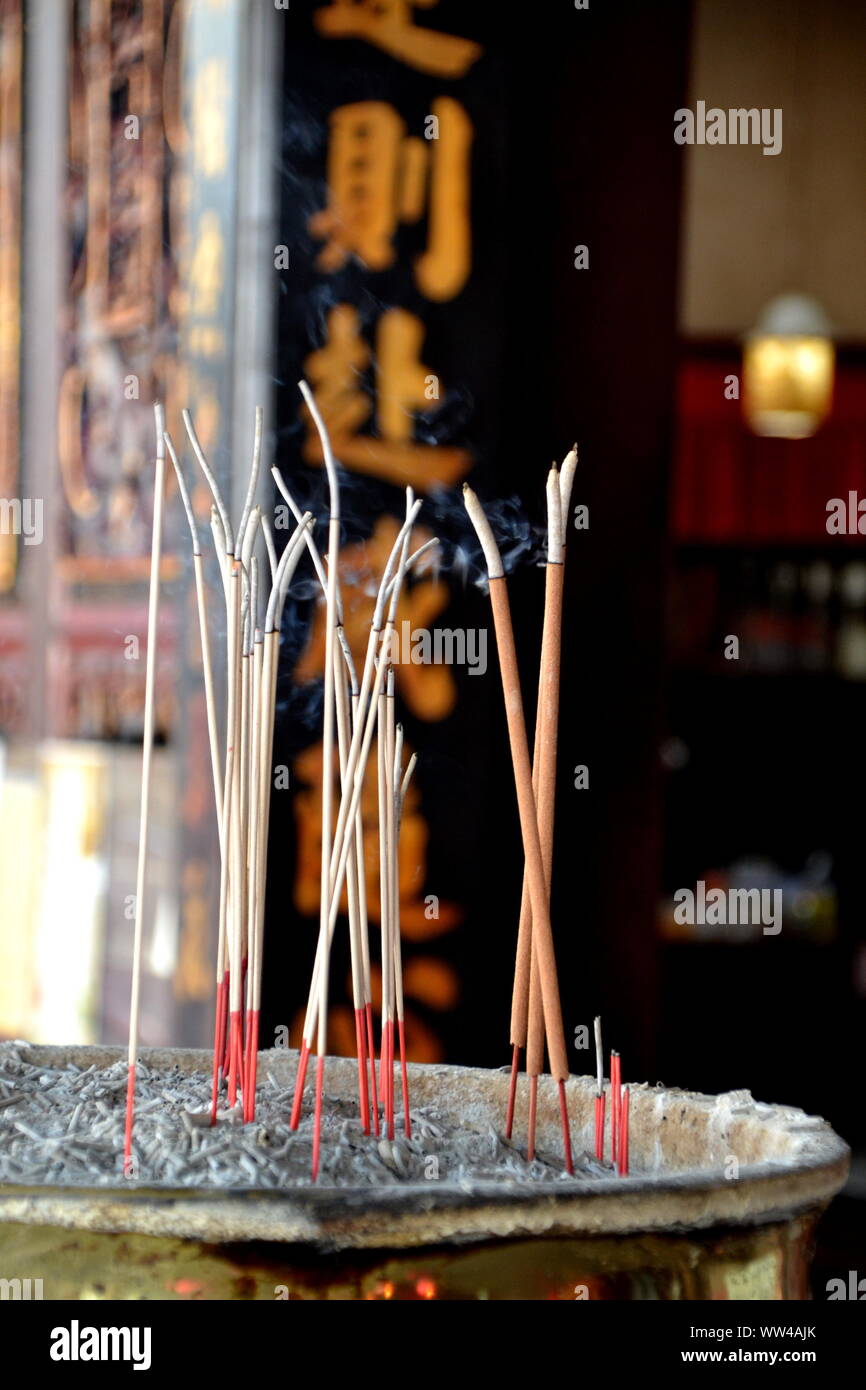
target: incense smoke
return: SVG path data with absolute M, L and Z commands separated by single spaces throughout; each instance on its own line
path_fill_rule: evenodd
M 276 707 L 287 757 L 294 756 L 318 736 L 323 708 L 323 682 L 320 678 L 297 685 L 291 676 L 307 644 L 321 589 L 308 557 L 304 557 L 291 587 L 282 617 L 280 667 Z M 407 587 L 431 577 L 448 579 L 457 593 L 471 584 L 486 591 L 487 577 L 483 554 L 476 533 L 467 515 L 460 489 L 439 490 L 425 498 L 417 525 L 439 538 L 439 545 L 422 562 L 419 574 L 407 576 Z M 375 524 L 384 513 L 399 518 L 404 498 L 396 488 L 340 470 L 341 546 L 362 544 L 371 538 Z M 484 502 L 508 574 L 521 566 L 541 564 L 545 557 L 546 527 L 529 519 L 517 496 Z M 318 520 L 314 536 L 321 547 L 327 534 L 329 507 L 324 473 L 293 475 L 288 483 L 301 510 L 311 510 Z M 365 570 L 363 576 L 371 598 L 376 592 L 379 576 L 371 577 Z M 356 576 L 344 573 L 344 582 L 362 582 L 360 570 Z

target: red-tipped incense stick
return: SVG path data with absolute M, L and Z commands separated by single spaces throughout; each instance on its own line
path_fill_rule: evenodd
M 165 445 L 163 408 L 158 402 L 154 408 L 156 431 L 156 449 L 148 612 L 144 718 L 138 854 L 134 921 L 134 935 L 128 1049 L 128 1066 L 123 1168 L 125 1177 L 133 1177 L 132 1146 L 134 1111 L 135 1075 L 138 1042 L 145 878 L 147 855 L 149 803 L 154 729 L 155 684 L 159 597 L 159 590 L 166 452 Z
M 627 1176 L 629 1169 L 629 1112 L 630 1088 L 626 1085 L 622 1090 L 620 1106 L 618 1167 L 619 1176 Z
M 610 1080 L 611 1104 L 611 1160 L 615 1167 L 618 1159 L 618 1137 L 619 1129 L 621 1090 L 621 1060 L 618 1052 L 612 1050 L 611 1055 Z
M 604 1090 L 603 1053 L 601 1019 L 598 1015 L 594 1021 L 594 1030 L 596 1065 L 595 1129 L 595 1154 L 598 1161 L 603 1161 L 604 1151 L 605 1095 Z

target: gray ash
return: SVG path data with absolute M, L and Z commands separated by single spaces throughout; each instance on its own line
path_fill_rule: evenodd
M 138 1064 L 133 1155 L 139 1185 L 220 1189 L 291 1189 L 311 1187 L 312 1117 L 308 1112 L 295 1133 L 288 1128 L 293 1092 L 266 1073 L 259 1080 L 255 1124 L 242 1125 L 239 1110 L 219 1109 L 216 1127 L 210 1127 L 210 1076 L 200 1073 L 154 1069 Z M 45 1066 L 28 1063 L 13 1043 L 0 1044 L 0 1182 L 24 1185 L 107 1187 L 123 1184 L 122 1170 L 127 1068 L 124 1060 L 107 1067 Z M 428 1104 L 411 1110 L 412 1139 L 397 1131 L 394 1141 L 364 1135 L 355 1106 L 324 1095 L 321 1167 L 318 1187 L 378 1187 L 422 1182 L 432 1177 L 456 1183 L 497 1182 L 506 1189 L 523 1184 L 569 1186 L 610 1175 L 610 1169 L 585 1153 L 576 1157 L 576 1178 L 566 1176 L 556 1155 L 539 1154 L 532 1163 L 491 1127 L 482 1130 L 458 1129 Z

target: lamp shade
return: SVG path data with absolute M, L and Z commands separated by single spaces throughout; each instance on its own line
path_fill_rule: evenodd
M 768 305 L 755 329 L 747 337 L 744 348 L 743 368 L 744 386 L 743 395 L 744 413 L 749 426 L 757 435 L 793 439 L 807 438 L 812 435 L 829 413 L 832 399 L 835 357 L 829 322 L 818 304 L 806 296 L 790 294 L 779 297 Z

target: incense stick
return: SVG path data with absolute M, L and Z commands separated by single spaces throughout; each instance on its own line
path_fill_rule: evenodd
M 401 781 L 402 743 L 402 727 L 398 725 L 399 744 L 395 758 L 394 773 L 395 824 L 394 853 L 393 925 L 395 949 L 395 970 L 397 1021 L 399 1035 L 401 1068 L 401 1083 L 404 1117 L 404 1133 L 409 1140 L 412 1136 L 408 1072 L 405 1031 L 405 1017 L 403 989 L 401 931 L 400 924 L 399 858 L 400 833 L 404 801 L 417 761 L 417 754 L 413 753 Z
M 556 783 L 556 765 L 560 672 L 560 639 L 562 618 L 563 564 L 561 506 L 558 469 L 554 466 L 550 471 L 547 484 L 548 538 L 543 635 L 540 665 L 538 708 L 536 718 L 536 761 L 532 767 L 548 905 L 550 911 Z M 545 1022 L 535 933 L 531 929 L 532 916 L 527 884 L 527 915 L 530 923 L 531 941 L 528 1003 L 526 1068 L 530 1078 L 530 1088 L 535 1091 L 544 1063 Z M 528 1132 L 528 1156 L 534 1155 L 535 1135 L 534 1127 Z
M 189 439 L 197 460 L 209 486 L 216 505 L 221 523 L 225 551 L 228 556 L 234 556 L 235 552 L 234 536 L 227 509 L 215 476 L 208 463 L 197 436 L 189 410 L 183 409 L 182 418 Z
M 621 1060 L 618 1052 L 612 1050 L 610 1070 L 611 1114 L 611 1160 L 615 1167 L 618 1161 L 618 1137 L 620 1113 L 621 1089 Z
M 389 1060 L 387 1080 L 388 1102 L 387 1106 L 388 1138 L 394 1139 L 394 1093 L 395 1028 L 400 1015 L 400 997 L 402 993 L 402 982 L 399 978 L 400 963 L 398 934 L 397 890 L 396 801 L 397 765 L 400 754 L 396 730 L 394 672 L 390 667 L 386 682 L 385 705 L 386 755 L 386 870 L 388 877 L 388 903 L 387 948 L 391 965 L 390 1029 L 389 1038 Z M 402 747 L 402 729 L 399 742 Z
M 625 1086 L 622 1091 L 620 1106 L 620 1130 L 619 1134 L 618 1171 L 620 1177 L 628 1176 L 629 1168 L 629 1118 L 630 1090 L 629 1086 Z
M 321 945 L 318 987 L 318 1021 L 316 1091 L 312 1165 L 313 1181 L 318 1177 L 321 1131 L 321 1114 L 327 1035 L 327 1016 L 329 949 L 330 862 L 333 839 L 332 808 L 333 804 L 334 698 L 334 656 L 338 601 L 338 580 L 340 529 L 339 485 L 329 437 L 312 393 L 306 382 L 301 380 L 299 387 L 312 417 L 321 442 L 329 490 L 330 512 L 328 536 L 328 568 L 323 725 L 322 823 L 320 887 L 320 918 L 319 937 Z
M 263 662 L 262 636 L 258 611 L 258 562 L 256 557 L 251 557 L 250 604 L 252 640 L 251 659 L 251 721 L 249 755 L 249 811 L 247 888 L 248 962 L 246 1008 L 245 1058 L 243 1087 L 244 1119 L 249 1122 L 255 1118 L 255 1064 L 253 1060 L 257 1053 L 258 1012 L 256 1006 L 256 983 L 261 971 L 261 945 L 258 932 L 259 852 L 258 844 L 261 815 L 261 677 Z
M 182 470 L 169 433 L 165 431 L 164 438 L 174 469 L 191 536 L 195 590 L 196 596 L 209 743 L 216 815 L 220 842 L 222 850 L 222 773 L 211 650 L 207 616 L 206 597 L 200 541 L 190 496 Z
M 377 777 L 379 829 L 380 923 L 381 946 L 380 951 L 382 976 L 381 1023 L 381 1048 L 379 1078 L 384 1110 L 384 1122 L 386 1131 L 391 1138 L 393 1123 L 391 1107 L 391 1088 L 392 1064 L 390 1055 L 393 1041 L 393 958 L 390 939 L 392 877 L 390 873 L 389 819 L 388 808 L 389 795 L 387 699 L 385 692 L 381 690 L 378 697 L 377 726 Z
M 242 940 L 241 904 L 242 858 L 240 815 L 240 740 L 241 690 L 240 686 L 241 600 L 241 569 L 239 561 L 235 560 L 230 571 L 230 599 L 227 635 L 227 660 L 228 682 L 225 805 L 227 853 L 230 891 L 227 901 L 227 919 L 226 936 L 229 958 L 229 1042 L 228 1103 L 231 1109 L 236 1103 L 241 1060 L 242 968 L 241 954 Z
M 147 629 L 147 642 L 139 831 L 128 1049 L 128 1067 L 124 1151 L 124 1177 L 134 1177 L 132 1159 L 132 1138 L 134 1115 L 135 1074 L 138 1042 L 145 877 L 147 856 L 149 806 L 154 727 L 155 679 L 158 631 L 159 590 L 165 471 L 164 411 L 161 404 L 156 402 L 154 409 L 156 432 L 155 471 Z
M 595 1128 L 595 1155 L 599 1161 L 603 1160 L 604 1146 L 605 1101 L 604 1084 L 603 1055 L 601 1019 L 599 1015 L 594 1020 L 594 1031 L 596 1066 Z
M 528 864 L 530 901 L 532 912 L 534 949 L 537 947 L 551 1073 L 559 1085 L 566 1168 L 572 1170 L 569 1124 L 564 1104 L 564 1087 L 568 1069 L 542 851 L 532 785 L 532 772 L 528 747 L 515 645 L 503 566 L 493 533 L 477 498 L 468 485 L 464 485 L 464 502 L 479 539 L 486 562 L 513 766 L 524 852 Z
M 251 515 L 258 478 L 261 458 L 263 430 L 263 410 L 261 406 L 257 406 L 255 410 L 255 426 L 253 451 L 247 490 L 241 517 L 238 528 L 238 544 L 244 547 L 246 527 Z
M 223 781 L 212 664 L 201 551 L 198 530 L 187 485 L 169 434 L 165 432 L 164 438 L 173 464 L 191 536 L 196 594 L 211 764 L 220 853 L 221 874 L 226 855 L 223 819 Z M 223 932 L 217 951 L 217 973 L 214 1026 L 214 1054 L 212 1088 L 212 1117 L 215 1122 L 222 1044 L 223 1017 L 226 1005 L 224 994 L 225 953 Z M 214 530 L 215 544 L 221 528 L 219 532 Z M 220 555 L 221 574 L 223 560 Z
M 230 817 L 233 795 L 233 738 L 235 686 L 233 670 L 233 655 L 229 650 L 229 635 L 232 629 L 235 602 L 231 579 L 235 573 L 234 560 L 235 541 L 227 508 L 215 476 L 208 463 L 200 443 L 189 411 L 184 409 L 181 416 L 193 451 L 215 501 L 211 513 L 211 529 L 220 569 L 226 610 L 227 654 L 226 671 L 227 691 L 226 752 L 222 789 L 221 828 L 222 834 L 218 921 L 218 942 L 216 964 L 216 1010 L 215 1045 L 211 1113 L 211 1123 L 215 1125 L 220 1075 L 229 1071 L 232 1045 L 229 1029 L 232 959 L 229 917 L 230 863 L 233 849 Z

